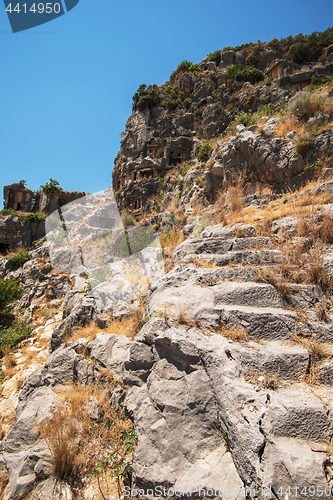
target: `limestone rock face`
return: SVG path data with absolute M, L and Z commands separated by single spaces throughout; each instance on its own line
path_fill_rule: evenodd
M 304 160 L 301 155 L 295 151 L 293 143 L 287 140 L 283 140 L 278 138 L 266 139 L 248 130 L 244 127 L 239 126 L 238 135 L 234 137 L 227 143 L 221 143 L 220 148 L 221 159 L 213 165 L 212 173 L 226 180 L 232 179 L 236 179 L 239 174 L 240 168 L 243 169 L 244 174 L 252 175 L 262 182 L 273 184 L 279 184 L 301 172 L 304 167 Z
M 33 241 L 37 240 L 45 236 L 45 222 L 41 222 L 37 223 L 29 221 L 20 221 L 17 216 L 14 215 L 0 216 L 0 251 L 3 252 L 15 250 L 20 247 L 25 247 L 27 248 L 31 246 Z
M 75 191 L 71 192 L 63 191 L 51 194 L 41 191 L 35 210 L 37 212 L 42 212 L 48 215 L 57 210 L 61 207 L 67 204 L 85 196 L 84 192 Z

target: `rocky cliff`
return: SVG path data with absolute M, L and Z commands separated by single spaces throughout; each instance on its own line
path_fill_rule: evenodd
M 151 212 L 166 192 L 173 191 L 173 197 L 177 196 L 174 184 L 178 184 L 179 191 L 178 196 L 187 202 L 182 182 L 184 166 L 198 166 L 201 174 L 200 191 L 201 199 L 212 200 L 212 186 L 219 187 L 226 185 L 226 181 L 237 180 L 241 174 L 245 179 L 270 184 L 277 190 L 285 189 L 307 164 L 313 164 L 324 150 L 327 156 L 332 148 L 331 137 L 320 138 L 302 155 L 294 149 L 300 134 L 274 136 L 273 129 L 282 111 L 293 107 L 292 102 L 298 92 L 306 85 L 324 82 L 333 71 L 330 49 L 322 47 L 310 64 L 303 59 L 303 65 L 288 61 L 286 57 L 293 58 L 291 46 L 289 51 L 275 40 L 266 44 L 251 44 L 238 50 L 216 51 L 197 65 L 184 60 L 161 87 L 141 85 L 133 98 L 133 112 L 126 125 L 112 175 L 119 206 L 133 212 L 134 216 Z M 277 78 L 271 67 L 273 62 L 283 61 L 283 75 L 288 69 L 300 83 L 293 85 Z M 227 140 L 235 130 L 237 125 L 252 125 L 252 134 L 227 144 Z

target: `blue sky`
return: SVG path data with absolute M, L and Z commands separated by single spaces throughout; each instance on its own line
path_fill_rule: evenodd
M 2 0 L 0 0 L 0 57 L 2 72 L 0 82 L 0 190 L 5 185 L 25 179 L 29 187 L 36 189 L 51 177 L 57 179 L 64 189 L 94 192 L 107 188 L 111 183 L 111 173 L 115 157 L 120 147 L 120 135 L 131 112 L 132 96 L 141 83 L 164 83 L 183 58 L 199 63 L 209 52 L 231 45 L 260 40 L 267 41 L 300 33 L 308 34 L 314 31 L 321 31 L 333 25 L 333 11 L 332 0 L 298 0 L 273 2 L 261 1 L 171 0 L 164 2 L 150 0 L 114 2 L 110 0 L 81 0 L 75 8 L 65 15 L 49 23 L 24 32 L 12 34 Z

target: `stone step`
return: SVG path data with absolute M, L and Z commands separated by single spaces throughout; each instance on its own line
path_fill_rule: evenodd
M 204 262 L 208 264 L 212 264 L 218 266 L 227 266 L 228 264 L 232 264 L 262 266 L 273 266 L 282 262 L 283 258 L 282 251 L 274 250 L 253 251 L 249 250 L 247 251 L 228 251 L 222 254 L 216 253 L 218 254 L 188 254 L 181 259 L 177 257 L 176 262 L 191 263 L 199 263 Z
M 295 380 L 302 381 L 309 367 L 310 357 L 309 351 L 301 345 L 288 342 L 274 341 L 264 341 L 260 343 L 250 342 L 245 345 L 237 342 L 231 342 L 225 350 L 228 357 L 235 360 L 241 366 L 242 374 L 246 380 L 251 380 L 251 374 L 253 377 L 253 382 L 260 386 L 260 379 L 256 378 L 254 374 L 260 374 L 265 377 L 266 381 L 273 378 L 278 382 L 280 380 Z
M 284 302 L 281 296 L 276 289 L 272 285 L 252 282 L 244 282 L 242 283 L 224 283 L 213 287 L 215 307 L 226 305 L 236 305 L 252 307 L 258 307 L 265 308 L 269 307 L 278 308 L 284 308 Z
M 213 237 L 204 238 L 200 237 L 187 240 L 178 246 L 174 252 L 174 260 L 179 261 L 184 259 L 189 255 L 195 254 L 199 256 L 203 254 L 223 254 L 227 252 L 234 251 L 236 252 L 250 250 L 272 250 L 276 248 L 269 237 L 249 237 L 230 239 L 225 239 L 220 236 L 211 236 Z
M 294 335 L 298 333 L 297 322 L 296 324 L 297 316 L 295 312 L 286 310 L 282 308 L 264 307 L 256 307 L 236 305 L 228 305 L 222 304 L 215 307 L 215 314 L 219 316 L 219 321 L 223 324 L 230 326 L 239 327 L 245 330 L 252 340 L 288 340 Z M 195 314 L 195 320 L 202 322 L 205 326 L 206 321 L 205 317 L 208 312 L 213 312 L 202 309 Z M 211 320 L 208 315 L 209 321 Z

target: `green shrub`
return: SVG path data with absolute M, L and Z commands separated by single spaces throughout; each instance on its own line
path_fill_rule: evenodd
M 234 64 L 227 67 L 227 71 L 226 76 L 227 79 L 235 79 L 238 81 L 247 81 L 254 84 L 260 81 L 264 80 L 264 73 L 259 69 L 252 66 L 244 66 L 240 64 Z
M 301 119 L 307 119 L 314 115 L 315 111 L 318 109 L 319 105 L 318 97 L 314 95 L 307 91 L 300 91 L 294 98 L 289 101 L 288 106 L 288 113 Z
M 229 125 L 227 129 L 236 132 L 236 126 L 241 124 L 248 127 L 258 122 L 263 116 L 272 115 L 276 115 L 278 111 L 275 105 L 270 103 L 262 106 L 257 111 L 253 113 L 249 111 L 250 112 L 241 111 L 236 115 L 233 120 Z
M 192 62 L 187 60 L 183 60 L 178 66 L 177 69 L 178 73 L 185 72 L 194 72 L 201 71 L 199 66 L 197 64 L 193 64 Z
M 193 167 L 193 165 L 189 163 L 187 163 L 187 164 L 179 169 L 180 174 L 184 177 L 185 177 L 185 176 L 189 170 Z
M 16 280 L 10 279 L 5 280 L 0 280 L 0 317 L 7 309 L 8 305 L 12 302 L 21 298 L 23 293 L 23 289 L 19 285 Z M 1 324 L 1 319 L 0 322 Z
M 319 75 L 318 73 L 314 73 L 311 77 L 311 87 L 318 87 L 324 85 L 333 81 L 332 77 L 325 75 Z
M 157 157 L 155 158 L 160 158 L 164 156 L 164 151 L 162 148 L 157 151 L 155 156 Z
M 204 162 L 208 160 L 210 156 L 211 150 L 211 145 L 210 141 L 206 143 L 197 149 L 196 155 L 199 160 Z
M 58 192 L 62 191 L 62 189 L 59 184 L 59 182 L 51 178 L 50 177 L 50 181 L 44 185 L 41 185 L 41 190 L 46 193 L 49 194 L 54 194 Z
M 198 109 L 196 111 L 195 109 L 194 115 L 195 119 L 201 120 L 202 118 L 202 111 Z
M 300 154 L 303 158 L 306 156 L 313 143 L 313 139 L 309 136 L 307 135 L 303 135 L 305 136 L 302 136 L 297 140 L 295 144 L 295 148 L 296 152 Z
M 219 87 L 211 93 L 215 103 L 219 104 L 223 104 L 223 90 Z
M 7 262 L 14 268 L 22 267 L 23 266 L 25 262 L 29 261 L 31 258 L 31 254 L 26 250 L 22 250 L 17 253 L 11 256 L 7 259 Z
M 159 230 L 159 227 L 157 223 L 156 223 L 152 225 L 153 230 L 156 232 Z
M 38 223 L 46 220 L 46 215 L 42 213 L 29 213 L 25 215 L 19 215 L 18 218 L 23 222 L 31 222 Z
M 239 70 L 234 78 L 238 81 L 245 81 L 254 84 L 258 82 L 263 81 L 265 77 L 263 72 L 257 68 L 253 67 L 245 67 L 240 72 Z
M 29 337 L 33 331 L 34 327 L 26 321 L 16 320 L 11 326 L 5 327 L 0 327 L 0 357 L 2 357 L 6 348 L 13 348 L 22 341 Z
M 226 75 L 225 75 L 227 79 L 233 79 L 235 78 L 237 73 L 243 70 L 244 68 L 241 64 L 235 65 L 237 64 L 235 64 L 227 66 L 227 71 Z
M 173 94 L 177 95 L 179 91 L 179 86 L 178 84 L 173 87 L 169 85 L 166 90 L 169 95 Z
M 183 104 L 180 98 L 174 99 L 166 98 L 161 104 L 162 106 L 166 106 L 172 111 L 176 109 L 178 106 L 178 108 L 182 108 Z
M 154 84 L 148 86 L 144 84 L 139 86 L 137 91 L 132 98 L 133 101 L 132 108 L 133 111 L 138 110 L 142 112 L 149 108 L 159 105 L 160 101 L 160 92 L 158 86 Z
M 214 52 L 209 54 L 207 57 L 206 61 L 208 62 L 212 61 L 216 63 L 217 65 L 221 60 L 221 56 L 222 52 L 221 50 L 217 50 Z
M 227 46 L 222 49 L 222 52 L 231 51 L 238 51 L 243 50 L 243 49 L 248 47 L 248 46 L 252 45 L 252 42 L 248 42 L 250 43 L 245 43 L 241 45 L 237 46 Z
M 12 209 L 13 208 L 9 208 L 7 209 L 3 209 L 0 211 L 0 215 L 5 216 L 16 214 L 17 212 Z

